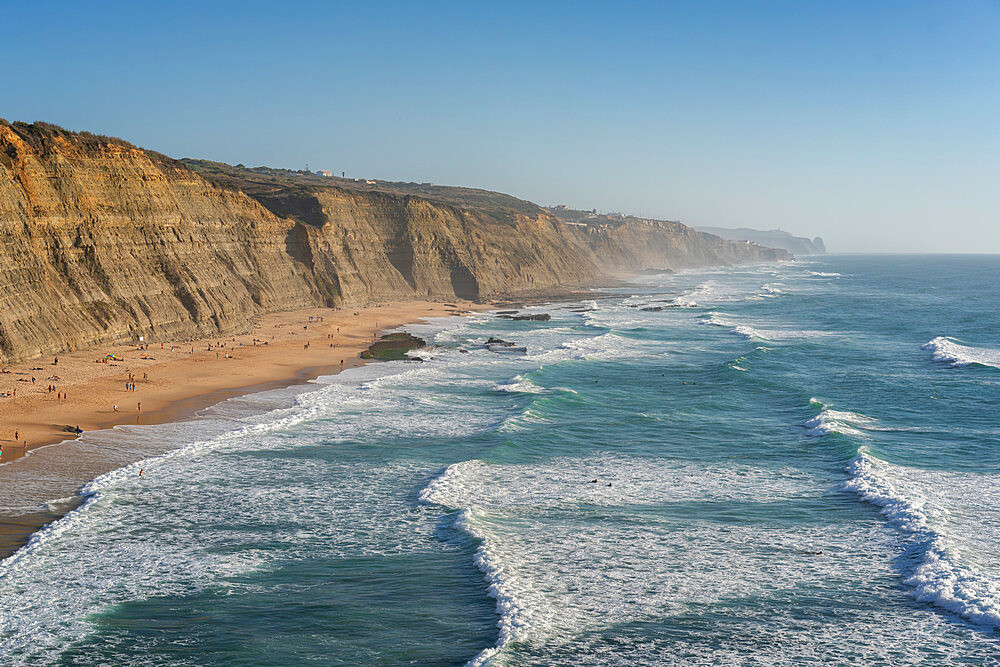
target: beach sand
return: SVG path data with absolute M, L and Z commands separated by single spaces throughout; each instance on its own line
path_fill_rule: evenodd
M 2 452 L 0 471 L 6 472 L 17 466 L 33 467 L 34 456 L 25 457 L 26 451 L 76 438 L 73 428 L 91 431 L 123 424 L 156 424 L 188 418 L 200 409 L 236 395 L 302 382 L 346 368 L 365 363 L 358 357 L 381 331 L 397 328 L 426 318 L 461 314 L 491 307 L 457 300 L 448 302 L 413 301 L 347 309 L 312 308 L 263 316 L 249 334 L 188 341 L 144 341 L 141 346 L 112 346 L 66 354 L 37 360 L 4 366 L 0 378 L 0 407 L 0 445 Z M 37 513 L 0 517 L 0 558 L 24 544 L 31 532 L 60 515 L 40 509 Z M 80 460 L 69 468 L 79 470 L 79 486 L 107 470 Z

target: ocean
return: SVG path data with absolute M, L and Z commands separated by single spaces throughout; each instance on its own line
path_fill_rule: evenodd
M 832 256 L 778 264 L 642 276 L 626 288 L 594 293 L 594 299 L 527 308 L 550 321 L 510 321 L 487 313 L 406 328 L 434 345 L 417 361 L 373 364 L 308 384 L 227 400 L 185 423 L 120 428 L 86 437 L 95 451 L 141 450 L 149 457 L 97 478 L 83 489 L 86 501 L 0 564 L 0 663 L 7 665 L 416 665 L 905 664 L 1000 664 L 1000 308 L 1000 256 Z M 528 347 L 525 355 L 496 354 L 482 345 L 492 335 Z

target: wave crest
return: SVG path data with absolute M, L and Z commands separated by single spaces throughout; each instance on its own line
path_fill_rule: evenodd
M 874 419 L 858 413 L 840 410 L 835 410 L 812 398 L 811 402 L 823 407 L 822 411 L 814 417 L 806 421 L 803 425 L 807 429 L 806 434 L 812 437 L 822 437 L 834 433 L 845 435 L 859 436 L 863 435 L 862 429 L 870 429 L 877 423 Z
M 995 573 L 988 572 L 989 565 L 975 562 L 977 553 L 989 552 L 988 545 L 996 536 L 988 521 L 982 521 L 993 514 L 990 492 L 997 482 L 995 475 L 951 473 L 936 471 L 922 471 L 894 465 L 873 456 L 863 447 L 847 467 L 851 477 L 844 485 L 845 489 L 856 493 L 864 500 L 881 508 L 882 515 L 912 542 L 911 549 L 920 556 L 918 563 L 904 580 L 915 599 L 942 608 L 978 625 L 1000 629 L 1000 592 Z M 987 544 L 979 544 L 985 531 Z M 949 496 L 939 507 L 942 494 Z
M 966 367 L 972 365 L 982 365 L 1000 369 L 1000 350 L 962 345 L 954 339 L 944 336 L 939 336 L 922 345 L 921 349 L 932 352 L 932 359 L 937 362 L 947 363 L 954 367 Z

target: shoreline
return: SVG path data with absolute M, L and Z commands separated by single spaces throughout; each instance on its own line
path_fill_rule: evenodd
M 404 301 L 351 309 L 311 308 L 262 316 L 249 334 L 181 342 L 150 342 L 144 349 L 134 346 L 109 346 L 58 356 L 58 364 L 36 360 L 6 365 L 0 379 L 0 391 L 9 393 L 18 388 L 18 396 L 0 399 L 0 488 L 9 488 L 7 478 L 17 473 L 46 473 L 45 465 L 33 463 L 32 453 L 54 445 L 71 449 L 80 436 L 65 429 L 79 425 L 87 433 L 132 424 L 152 425 L 193 420 L 200 411 L 234 397 L 308 383 L 317 378 L 369 363 L 359 357 L 377 334 L 434 318 L 460 316 L 497 307 L 497 303 L 479 304 L 455 299 L 448 301 Z M 27 544 L 35 532 L 79 507 L 84 499 L 78 491 L 91 480 L 120 466 L 101 466 L 88 461 L 80 464 L 78 475 L 60 481 L 73 485 L 73 501 L 56 511 L 46 504 L 60 497 L 38 497 L 35 511 L 0 512 L 0 559 L 5 559 Z M 36 381 L 57 375 L 62 374 L 54 392 L 47 391 L 51 380 Z M 115 361 L 97 363 L 94 358 L 104 349 Z M 30 378 L 33 372 L 35 384 L 17 378 Z M 16 431 L 20 438 L 15 444 L 12 434 Z M 69 398 L 58 398 L 64 391 Z

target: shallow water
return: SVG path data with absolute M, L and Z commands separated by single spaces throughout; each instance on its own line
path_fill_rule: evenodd
M 86 505 L 37 535 L 29 546 L 0 564 L 0 662 L 7 664 L 458 664 L 871 663 L 965 664 L 1000 661 L 1000 521 L 995 510 L 1000 478 L 998 257 L 830 257 L 789 263 L 648 277 L 616 297 L 531 310 L 553 314 L 549 322 L 515 322 L 479 316 L 410 328 L 435 342 L 427 361 L 377 364 L 298 387 L 230 400 L 190 423 L 123 429 L 99 435 L 88 447 L 112 457 L 117 445 L 140 446 L 153 457 L 99 478 L 86 487 Z M 527 356 L 496 355 L 481 348 L 491 334 L 528 346 Z M 35 490 L 45 479 L 17 482 Z

